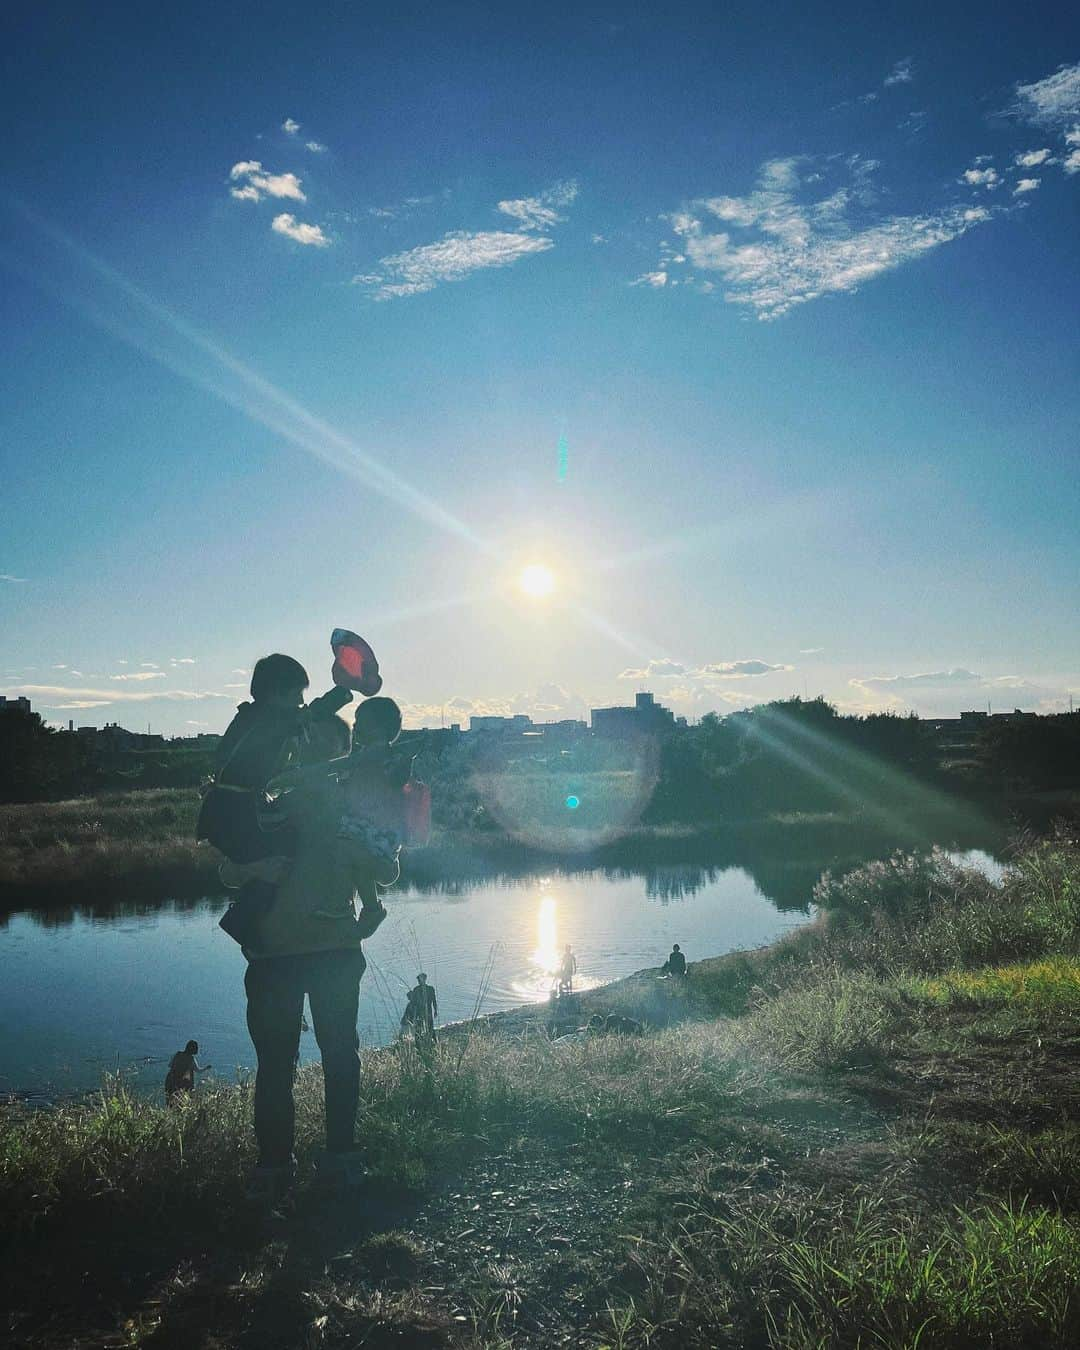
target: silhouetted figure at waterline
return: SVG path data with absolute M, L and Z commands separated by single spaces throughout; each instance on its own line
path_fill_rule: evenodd
M 579 969 L 576 957 L 570 944 L 567 944 L 560 961 L 557 978 L 557 993 L 559 997 L 573 995 L 573 979 Z
M 682 952 L 679 944 L 675 943 L 672 950 L 662 968 L 662 973 L 677 977 L 685 977 L 687 970 L 687 964 L 685 956 Z
M 171 1058 L 164 1085 L 165 1096 L 168 1104 L 172 1105 L 176 1104 L 194 1091 L 196 1073 L 208 1071 L 212 1066 L 200 1066 L 196 1058 L 199 1051 L 198 1043 L 194 1040 L 189 1040 L 184 1049 L 176 1052 Z
M 417 984 L 409 991 L 405 1009 L 401 1019 L 402 1030 L 410 1029 L 416 1042 L 426 1038 L 435 1041 L 434 1023 L 438 1015 L 437 997 L 434 987 L 428 984 L 426 973 L 421 972 L 417 976 Z

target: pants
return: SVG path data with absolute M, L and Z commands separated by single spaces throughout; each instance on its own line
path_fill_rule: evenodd
M 353 1147 L 360 1078 L 359 1038 L 356 1030 L 360 982 L 367 964 L 359 948 L 252 960 L 246 972 L 247 1022 L 258 1060 L 255 1088 L 254 1119 L 260 1166 L 286 1166 L 292 1155 L 295 1125 L 293 1087 L 295 1065 L 298 1054 L 305 992 L 309 1001 L 314 1031 L 322 1057 L 325 1092 L 326 1145 L 329 1152 L 344 1152 Z

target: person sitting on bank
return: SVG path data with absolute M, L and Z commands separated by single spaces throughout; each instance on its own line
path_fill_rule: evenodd
M 184 1049 L 177 1052 L 172 1056 L 164 1085 L 165 1096 L 168 1104 L 175 1104 L 194 1091 L 196 1073 L 207 1071 L 213 1066 L 200 1066 L 196 1058 L 199 1051 L 198 1043 L 194 1040 L 189 1040 Z
M 675 943 L 672 950 L 662 968 L 662 972 L 669 975 L 683 977 L 687 974 L 687 963 L 679 944 Z
M 408 992 L 406 1007 L 401 1019 L 401 1029 L 411 1028 L 415 1041 L 419 1042 L 425 1036 L 435 1041 L 434 1023 L 438 1015 L 436 991 L 433 986 L 427 984 L 427 974 L 422 972 L 417 975 L 417 985 Z

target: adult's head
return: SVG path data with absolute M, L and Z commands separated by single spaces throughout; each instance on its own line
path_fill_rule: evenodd
M 426 973 L 422 972 L 417 975 L 418 984 L 422 985 L 426 983 L 427 979 Z
M 366 699 L 357 709 L 354 717 L 353 746 L 358 747 L 380 744 L 393 744 L 400 734 L 402 727 L 402 715 L 399 707 L 393 699 L 379 696 Z
M 680 952 L 681 949 L 679 943 L 673 943 L 673 952 Z
M 194 1040 L 189 1040 L 185 1047 L 185 1053 L 191 1054 L 193 1055 L 198 1053 L 199 1049 L 198 1043 Z
M 293 658 L 280 653 L 274 653 L 259 659 L 253 668 L 250 686 L 250 693 L 253 701 L 280 707 L 297 707 L 302 703 L 303 695 L 309 684 L 309 678 L 303 666 Z

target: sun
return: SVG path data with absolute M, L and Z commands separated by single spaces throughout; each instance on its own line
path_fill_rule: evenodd
M 532 598 L 544 598 L 552 594 L 556 586 L 556 578 L 551 569 L 541 564 L 531 564 L 523 569 L 518 579 L 519 587 L 524 594 Z

